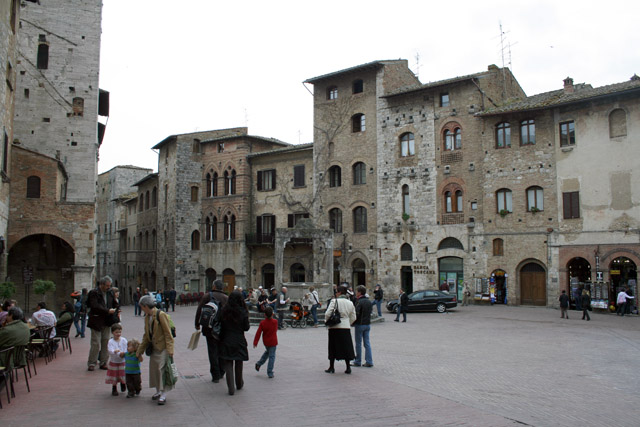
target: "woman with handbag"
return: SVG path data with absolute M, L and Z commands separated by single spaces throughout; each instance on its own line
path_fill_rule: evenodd
M 330 363 L 330 367 L 324 372 L 334 374 L 335 370 L 334 366 L 335 360 L 345 360 L 346 366 L 346 374 L 351 374 L 350 360 L 356 359 L 350 329 L 356 318 L 355 308 L 347 294 L 347 287 L 342 285 L 337 288 L 336 298 L 332 299 L 325 313 L 325 325 L 329 326 L 328 347 L 328 356 Z
M 173 388 L 173 384 L 166 383 L 164 379 L 164 372 L 166 364 L 171 363 L 174 352 L 174 339 L 171 332 L 171 328 L 167 315 L 156 307 L 156 301 L 154 297 L 150 295 L 145 295 L 140 299 L 139 304 L 145 315 L 144 319 L 145 323 L 144 334 L 142 341 L 136 353 L 140 361 L 142 361 L 142 354 L 149 356 L 149 386 L 156 389 L 156 393 L 152 396 L 152 400 L 157 400 L 159 405 L 164 405 L 166 402 L 166 392 Z
M 227 303 L 224 306 L 221 313 L 221 339 L 220 358 L 223 362 L 223 367 L 226 377 L 229 395 L 234 395 L 236 390 L 242 389 L 244 384 L 243 379 L 243 361 L 249 361 L 247 342 L 243 333 L 250 328 L 248 311 L 244 300 L 240 291 L 233 291 L 229 296 Z

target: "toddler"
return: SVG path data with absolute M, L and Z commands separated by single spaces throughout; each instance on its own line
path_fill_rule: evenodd
M 260 367 L 265 363 L 268 357 L 268 363 L 267 372 L 269 379 L 274 377 L 273 369 L 276 355 L 277 339 L 278 321 L 272 318 L 273 314 L 273 309 L 271 306 L 267 306 L 264 311 L 265 319 L 260 322 L 259 327 L 254 338 L 253 347 L 256 348 L 260 338 L 260 335 L 263 334 L 263 342 L 266 348 L 266 349 L 259 361 L 255 365 L 256 371 L 259 371 Z
M 109 340 L 108 345 L 109 360 L 108 364 L 106 382 L 108 384 L 112 384 L 112 396 L 118 396 L 117 384 L 120 383 L 121 392 L 125 392 L 125 362 L 124 357 L 127 350 L 127 340 L 122 336 L 122 326 L 118 323 L 111 326 L 111 330 L 113 337 Z
M 139 395 L 141 391 L 141 372 L 140 363 L 142 359 L 142 356 L 138 357 L 136 353 L 139 346 L 139 340 L 133 339 L 127 343 L 127 352 L 125 355 L 125 368 L 126 384 L 128 392 L 127 398 L 130 398 Z

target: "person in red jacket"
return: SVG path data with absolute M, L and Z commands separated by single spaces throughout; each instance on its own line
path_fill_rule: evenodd
M 268 360 L 267 372 L 269 379 L 274 377 L 273 369 L 275 362 L 277 342 L 278 320 L 272 318 L 273 316 L 273 307 L 267 306 L 264 311 L 265 319 L 260 322 L 259 327 L 254 338 L 253 347 L 256 348 L 262 333 L 263 343 L 266 347 L 265 351 L 259 361 L 255 365 L 256 371 L 259 371 L 261 366 Z

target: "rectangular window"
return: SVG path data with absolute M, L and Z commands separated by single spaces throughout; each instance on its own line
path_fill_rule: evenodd
M 224 151 L 224 142 L 221 142 L 217 144 L 217 152 L 219 153 L 223 153 Z
M 197 202 L 198 200 L 198 187 L 194 186 L 192 187 L 191 188 L 191 202 Z
M 563 215 L 564 219 L 571 219 L 580 218 L 579 199 L 579 192 L 577 191 L 575 192 L 569 192 L 563 193 Z
M 575 145 L 576 141 L 575 134 L 575 126 L 573 121 L 564 122 L 559 124 L 560 130 L 560 147 L 567 146 L 571 146 Z
M 450 105 L 449 93 L 443 93 L 441 94 L 440 95 L 440 107 L 446 107 Z
M 304 187 L 305 185 L 305 166 L 303 165 L 296 165 L 298 166 L 294 166 L 294 182 L 293 187 L 295 188 L 300 187 Z
M 298 221 L 304 218 L 308 218 L 311 216 L 307 213 L 298 213 L 296 214 L 288 214 L 288 219 L 287 224 L 288 228 L 294 228 Z
M 2 168 L 2 172 L 5 174 L 9 173 L 8 172 L 8 154 L 9 140 L 8 136 L 5 131 L 4 135 L 3 148 Z
M 276 172 L 274 168 L 270 170 L 258 171 L 257 174 L 257 191 L 269 191 L 275 189 L 275 182 Z

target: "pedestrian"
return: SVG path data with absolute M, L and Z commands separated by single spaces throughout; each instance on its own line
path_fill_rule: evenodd
M 314 286 L 309 287 L 309 298 L 311 302 L 311 307 L 310 309 L 314 323 L 314 328 L 318 327 L 318 323 L 317 310 L 322 306 L 319 300 L 319 296 L 317 291 L 316 291 Z
M 617 298 L 617 308 L 616 313 L 620 316 L 624 316 L 626 309 L 626 308 L 628 304 L 634 297 L 627 294 L 626 290 L 628 290 L 626 288 L 622 288 L 620 292 L 618 293 Z
M 561 318 L 564 318 L 569 319 L 568 315 L 569 301 L 569 297 L 566 293 L 566 290 L 562 290 L 562 292 L 559 298 L 561 313 Z
M 393 320 L 397 322 L 399 321 L 400 314 L 402 313 L 403 317 L 403 321 L 401 322 L 406 322 L 408 305 L 408 297 L 406 293 L 405 293 L 403 289 L 400 289 L 399 299 L 399 303 L 397 306 L 397 312 L 396 319 Z
M 163 292 L 164 291 L 160 290 L 156 292 L 155 297 L 156 303 L 156 307 L 161 310 L 165 309 L 164 308 L 164 305 L 163 300 L 164 302 L 163 296 Z
M 175 306 L 177 295 L 175 288 L 171 287 L 169 291 L 169 301 L 171 305 L 172 311 L 173 312 L 175 312 Z M 168 312 L 168 308 L 167 306 L 167 310 Z
M 112 281 L 109 276 L 104 276 L 99 282 L 98 287 L 90 291 L 88 295 L 89 319 L 87 325 L 91 330 L 91 339 L 90 350 L 88 360 L 88 371 L 94 371 L 96 364 L 99 363 L 101 369 L 106 370 L 108 358 L 108 346 L 110 327 L 113 323 L 112 316 L 115 312 L 113 295 L 110 290 Z
M 383 300 L 384 293 L 382 289 L 380 284 L 377 284 L 374 291 L 374 302 L 377 308 L 377 313 L 378 317 L 382 317 L 382 312 L 381 307 Z
M 236 389 L 241 390 L 244 384 L 243 377 L 243 361 L 249 360 L 247 343 L 244 334 L 250 328 L 248 311 L 241 293 L 237 290 L 230 293 L 227 303 L 222 310 L 221 342 L 220 357 L 223 361 L 223 363 L 229 395 L 234 395 Z
M 127 390 L 127 398 L 131 398 L 140 394 L 141 390 L 141 363 L 143 356 L 138 357 L 136 353 L 140 344 L 138 340 L 133 339 L 127 342 L 127 351 L 125 354 L 125 375 Z
M 207 327 L 202 327 L 202 335 L 206 337 L 208 355 L 210 367 L 210 372 L 213 383 L 218 383 L 224 374 L 222 363 L 220 356 L 220 337 L 215 334 L 211 328 Z M 214 299 L 218 306 L 218 310 L 222 310 L 228 301 L 228 296 L 223 292 L 224 284 L 219 278 L 213 282 L 211 291 L 203 296 L 196 311 L 195 318 L 195 326 L 196 330 L 200 330 L 200 321 L 203 307 Z
M 591 320 L 588 312 L 591 310 L 591 299 L 589 293 L 586 289 L 583 289 L 582 292 L 580 304 L 583 311 L 582 321 L 583 320 L 585 320 L 585 316 L 587 321 Z
M 287 326 L 284 320 L 285 313 L 287 309 L 287 305 L 290 301 L 287 295 L 288 289 L 284 285 L 281 290 L 280 296 L 277 304 L 278 310 L 278 329 L 285 329 Z
M 574 300 L 576 308 L 578 311 L 582 310 L 581 303 L 582 295 L 582 291 L 579 287 L 575 287 L 573 292 Z
M 253 348 L 256 348 L 262 333 L 263 343 L 265 346 L 265 351 L 255 366 L 256 371 L 259 371 L 261 366 L 268 360 L 267 371 L 268 378 L 273 378 L 275 374 L 273 370 L 276 356 L 276 348 L 278 343 L 277 338 L 277 320 L 272 318 L 273 316 L 273 311 L 270 306 L 265 309 L 265 319 L 261 321 L 255 335 L 253 343 Z
M 445 281 L 443 281 L 440 286 L 439 290 L 443 292 L 449 293 L 450 292 L 450 288 L 447 282 Z
M 278 302 L 279 298 L 278 297 L 277 289 L 275 287 L 270 289 L 271 294 L 268 296 L 267 300 L 267 304 L 272 307 L 272 308 L 274 310 L 274 314 L 277 310 L 276 309 Z
M 370 336 L 370 320 L 373 307 L 371 302 L 366 295 L 366 289 L 363 285 L 356 287 L 357 301 L 355 307 L 356 315 L 356 319 L 354 323 L 355 333 L 355 352 L 356 356 L 354 361 L 353 366 L 361 366 L 362 346 L 364 343 L 365 355 L 365 362 L 362 366 L 367 367 L 373 367 L 372 353 L 369 336 Z
M 464 282 L 463 297 L 462 306 L 469 306 L 470 304 L 470 298 L 471 294 L 469 286 L 470 285 L 466 282 Z
M 143 339 L 136 353 L 140 361 L 148 346 L 150 351 L 146 353 L 149 357 L 149 386 L 156 389 L 156 393 L 152 396 L 152 400 L 157 401 L 159 405 L 165 405 L 166 401 L 166 392 L 172 390 L 173 384 L 164 384 L 164 371 L 165 367 L 169 361 L 169 357 L 173 357 L 174 353 L 174 339 L 171 333 L 171 328 L 169 322 L 168 315 L 157 308 L 155 299 L 151 296 L 144 295 L 140 300 L 140 305 L 142 310 L 145 314 L 144 321 L 145 323 Z
M 337 297 L 331 300 L 325 313 L 325 321 L 329 319 L 332 315 L 334 310 L 338 310 L 340 314 L 340 323 L 329 327 L 328 332 L 328 350 L 329 368 L 324 372 L 332 374 L 335 373 L 334 360 L 344 360 L 346 365 L 345 374 L 351 374 L 351 370 L 350 361 L 355 358 L 350 328 L 356 319 L 355 307 L 348 297 L 347 290 L 347 286 L 342 285 L 337 288 Z
M 127 342 L 126 338 L 122 337 L 122 327 L 119 323 L 115 323 L 110 328 L 113 336 L 108 343 L 109 360 L 105 383 L 112 385 L 112 396 L 118 396 L 117 384 L 120 384 L 121 393 L 126 390 L 125 363 L 125 354 L 127 351 Z
M 76 331 L 76 339 L 79 335 L 82 339 L 85 337 L 86 323 L 87 314 L 88 292 L 86 288 L 82 288 L 82 291 L 75 304 L 74 324 Z
M 265 289 L 259 289 L 259 293 L 257 301 L 257 311 L 260 312 L 264 312 L 265 309 L 268 304 L 267 303 L 268 297 Z

